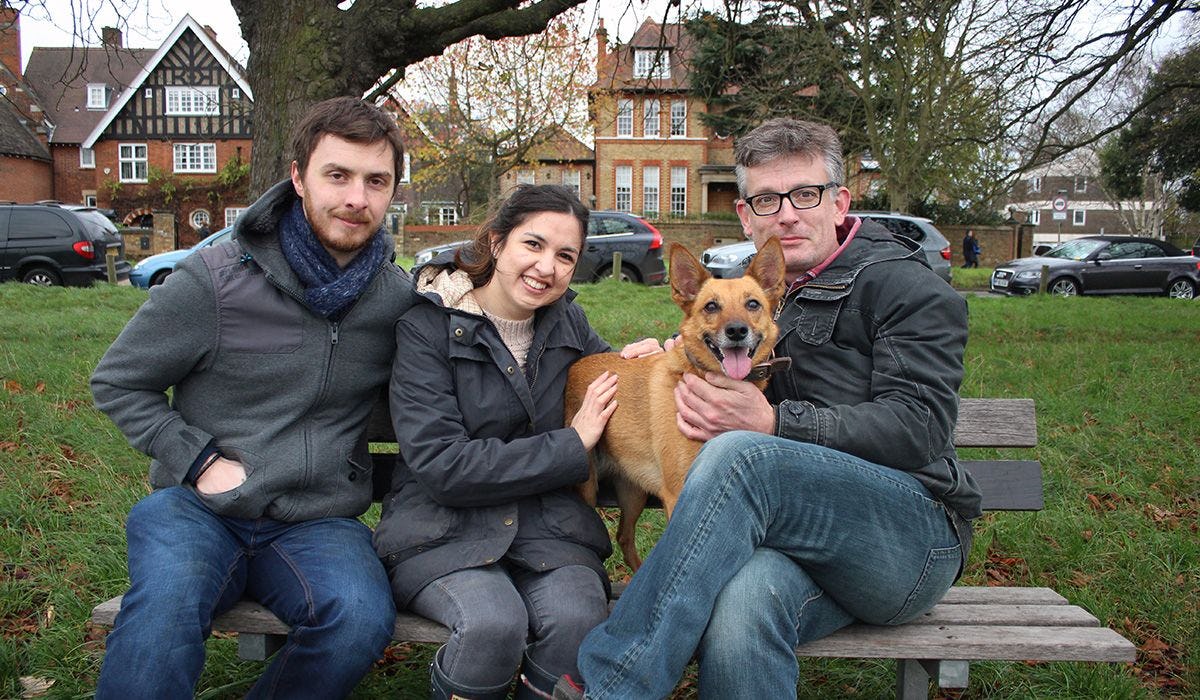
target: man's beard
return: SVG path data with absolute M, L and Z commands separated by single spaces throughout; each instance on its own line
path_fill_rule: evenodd
M 306 217 L 319 243 L 325 248 L 343 253 L 355 253 L 366 247 L 373 238 L 378 226 L 371 227 L 369 235 L 364 236 L 361 240 L 353 236 L 333 236 L 329 231 L 334 217 L 357 223 L 370 223 L 370 219 L 364 214 L 356 214 L 339 210 L 330 211 L 325 217 L 318 216 L 311 210 L 307 199 L 302 199 L 303 206 Z

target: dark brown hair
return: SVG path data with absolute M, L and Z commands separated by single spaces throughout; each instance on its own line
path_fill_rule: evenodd
M 381 109 L 353 97 L 337 97 L 320 102 L 309 109 L 296 129 L 292 143 L 292 153 L 301 174 L 305 172 L 311 155 L 323 135 L 330 134 L 357 144 L 372 144 L 385 139 L 391 144 L 394 158 L 394 183 L 398 184 L 403 168 L 403 157 L 404 149 L 400 131 L 394 119 Z
M 519 185 L 484 224 L 469 244 L 459 249 L 455 257 L 455 264 L 471 277 L 473 285 L 477 288 L 489 282 L 495 270 L 496 260 L 495 250 L 502 248 L 511 232 L 531 216 L 543 212 L 552 212 L 573 215 L 579 223 L 581 234 L 581 249 L 587 234 L 588 210 L 571 190 L 559 185 Z

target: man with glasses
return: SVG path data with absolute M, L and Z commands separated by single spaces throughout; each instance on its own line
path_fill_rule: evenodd
M 952 444 L 967 327 L 965 302 L 930 270 L 918 245 L 892 236 L 883 226 L 849 216 L 840 142 L 830 127 L 791 119 L 773 119 L 745 135 L 734 148 L 740 199 L 736 206 L 745 232 L 759 248 L 773 236 L 783 244 L 789 288 L 777 314 L 781 335 L 774 352 L 791 358 L 791 369 L 773 376 L 764 396 L 748 383 L 711 373 L 703 380 L 686 374 L 675 390 L 679 425 L 688 437 L 707 442 L 692 467 L 669 526 L 605 622 L 586 638 L 578 659 L 587 698 L 662 697 L 670 693 L 693 653 L 699 653 L 701 698 L 782 697 L 795 694 L 798 675 L 794 646 L 826 636 L 857 619 L 877 625 L 902 624 L 929 609 L 959 576 L 971 543 L 970 520 L 980 515 L 980 493 L 969 475 L 958 467 Z M 579 696 L 581 687 L 564 678 L 555 691 L 563 697 Z

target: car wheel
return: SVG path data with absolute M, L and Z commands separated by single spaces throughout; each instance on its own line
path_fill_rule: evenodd
M 1170 298 L 1187 299 L 1191 299 L 1195 298 L 1196 288 L 1189 280 L 1183 279 L 1172 281 L 1168 289 L 1168 295 Z
M 23 282 L 34 285 L 47 287 L 52 286 L 58 286 L 62 284 L 61 279 L 57 273 L 50 269 L 41 267 L 36 267 L 30 269 L 25 272 L 22 278 Z
M 1061 278 L 1052 281 L 1048 288 L 1050 293 L 1060 296 L 1067 297 L 1075 296 L 1079 294 L 1079 288 L 1075 281 L 1068 278 Z
M 633 266 L 622 264 L 619 279 L 623 282 L 640 282 L 640 276 L 637 271 Z M 612 275 L 612 269 L 611 265 L 606 265 L 597 270 L 596 280 L 602 280 Z
M 171 274 L 172 270 L 168 268 L 156 272 L 151 278 L 149 282 L 149 286 L 152 287 L 163 283 L 167 276 Z

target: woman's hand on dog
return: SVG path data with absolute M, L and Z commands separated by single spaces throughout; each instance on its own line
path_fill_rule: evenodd
M 606 371 L 590 383 L 579 409 L 572 420 L 571 425 L 577 432 L 586 449 L 591 450 L 599 440 L 609 419 L 617 407 L 616 396 L 618 376 Z
M 678 334 L 667 339 L 660 345 L 657 339 L 653 338 L 644 338 L 626 345 L 620 351 L 620 356 L 625 359 L 632 359 L 655 354 L 666 351 L 670 351 L 679 341 Z
M 675 387 L 674 394 L 677 411 L 677 422 L 680 432 L 692 440 L 706 441 L 726 432 L 734 430 L 749 430 L 772 435 L 775 425 L 775 414 L 774 409 L 760 390 L 750 382 L 735 380 L 724 375 L 709 372 L 704 379 L 685 373 Z

